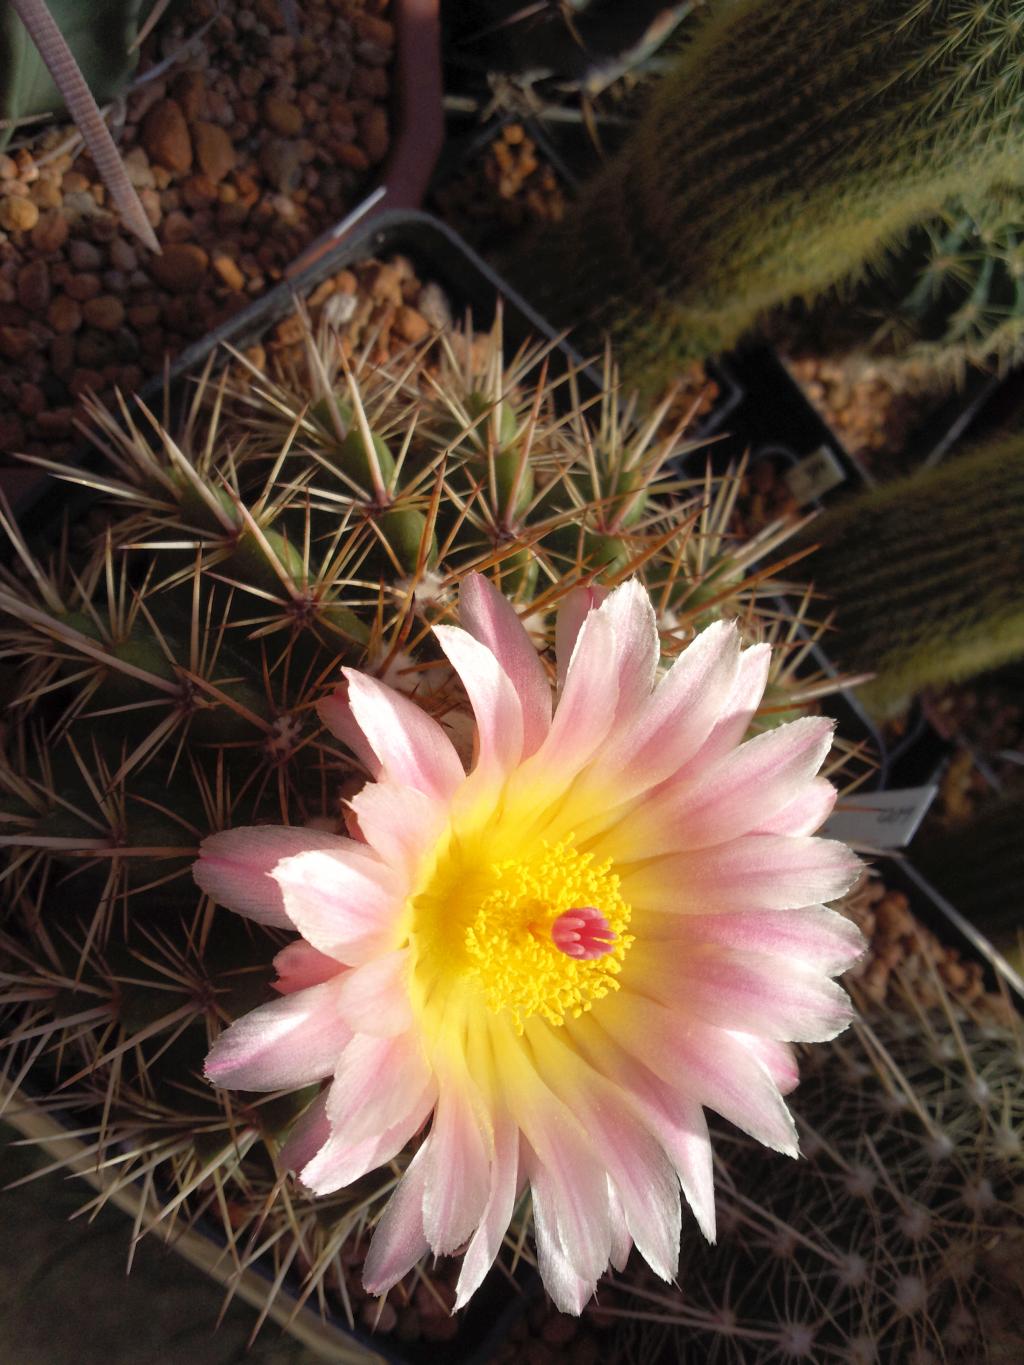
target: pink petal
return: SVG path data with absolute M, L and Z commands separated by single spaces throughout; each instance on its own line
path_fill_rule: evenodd
M 280 994 L 289 994 L 330 979 L 344 969 L 336 958 L 319 952 L 302 938 L 284 947 L 272 960 L 278 977 L 271 984 Z
M 534 1053 L 541 1074 L 584 1127 L 609 1176 L 621 1206 L 629 1234 L 652 1269 L 665 1280 L 672 1280 L 678 1265 L 680 1226 L 679 1184 L 662 1149 L 645 1128 L 634 1119 L 617 1088 L 609 1084 L 599 1072 L 588 1066 L 574 1049 L 561 1041 L 560 1033 L 537 1031 L 533 1036 Z
M 608 620 L 613 630 L 617 701 L 615 716 L 615 725 L 631 729 L 637 711 L 651 696 L 660 654 L 660 644 L 655 613 L 646 590 L 638 579 L 631 579 L 614 589 L 598 608 L 599 614 Z
M 341 986 L 338 1005 L 340 1012 L 354 1032 L 377 1037 L 390 1037 L 407 1032 L 412 1027 L 413 1019 L 408 990 L 410 949 L 404 948 L 382 956 L 350 970 Z
M 523 755 L 528 756 L 538 748 L 546 735 L 551 722 L 551 688 L 538 652 L 509 601 L 483 575 L 471 574 L 463 578 L 460 590 L 460 617 L 463 625 L 473 637 L 490 650 L 509 678 L 520 700 L 523 722 Z
M 757 953 L 705 947 L 695 949 L 685 942 L 634 944 L 628 962 L 630 988 L 671 1006 L 682 999 L 688 1013 L 719 1027 L 793 1041 L 814 1042 L 830 1040 L 849 1025 L 854 1013 L 847 994 L 830 978 L 808 966 Z
M 193 875 L 200 889 L 221 905 L 258 922 L 291 929 L 295 927 L 285 908 L 281 891 L 273 877 L 274 870 L 282 860 L 305 852 L 318 850 L 340 854 L 356 847 L 351 840 L 321 831 L 299 827 L 256 826 L 238 828 L 211 835 L 202 841 L 199 860 L 194 864 Z
M 374 1231 L 363 1267 L 363 1286 L 369 1294 L 376 1296 L 385 1294 L 407 1274 L 430 1250 L 423 1229 L 423 1204 L 426 1182 L 426 1143 L 414 1156 L 386 1207 Z
M 685 1197 L 705 1237 L 713 1244 L 716 1237 L 716 1216 L 711 1142 L 701 1104 L 661 1080 L 646 1066 L 613 1041 L 590 1016 L 582 1027 L 573 1022 L 569 1025 L 570 1035 L 596 1068 L 621 1087 L 623 1099 L 659 1142 L 673 1166 Z
M 783 1095 L 790 1093 L 799 1082 L 799 1072 L 794 1049 L 790 1043 L 738 1032 L 733 1032 L 744 1048 L 764 1067 Z
M 471 1082 L 446 1076 L 440 1080 L 436 1107 L 425 1159 L 426 1181 L 423 1209 L 423 1226 L 427 1240 L 436 1255 L 452 1254 L 468 1240 L 480 1223 L 490 1194 L 490 1169 L 493 1138 L 489 1123 L 485 1129 L 478 1097 L 471 1097 L 468 1092 Z
M 585 1222 L 595 1223 L 600 1216 L 605 1226 L 600 1270 L 583 1270 L 579 1263 L 579 1244 L 572 1239 L 567 1244 L 561 1221 L 567 1210 L 562 1193 L 541 1160 L 528 1156 L 532 1200 L 534 1235 L 538 1259 L 538 1266 L 545 1289 L 560 1312 L 578 1316 L 594 1293 L 599 1276 L 606 1267 L 611 1255 L 610 1206 L 606 1179 L 602 1193 L 602 1205 L 595 1203 L 580 1212 Z
M 352 963 L 363 961 L 390 947 L 403 902 L 396 896 L 390 871 L 366 853 L 363 846 L 348 843 L 346 851 L 307 851 L 279 862 L 273 874 L 291 922 L 314 948 L 341 961 Z
M 350 750 L 355 754 L 371 777 L 376 780 L 381 775 L 382 765 L 355 717 L 347 699 L 347 687 L 341 688 L 317 702 L 316 709 L 321 723 Z
M 609 594 L 609 590 L 598 585 L 575 587 L 563 598 L 556 619 L 555 639 L 558 689 L 562 689 L 579 633 L 588 614 L 602 604 Z
M 409 1069 L 397 1061 L 392 1075 L 386 1071 L 375 1077 L 377 1094 L 367 1094 L 365 1084 L 359 1093 L 347 1094 L 345 1088 L 357 1067 L 340 1067 L 328 1092 L 327 1111 L 332 1131 L 328 1140 L 299 1173 L 300 1181 L 315 1195 L 324 1195 L 345 1187 L 394 1158 L 424 1125 L 435 1103 L 437 1091 L 432 1077 L 428 1077 L 425 1085 L 414 1084 L 408 1089 L 403 1088 L 410 1078 Z M 380 1050 L 374 1055 L 379 1058 L 395 1057 L 397 1049 L 392 1048 L 390 1053 Z M 386 1040 L 389 1045 L 397 1040 Z
M 804 836 L 811 835 L 821 826 L 831 813 L 839 793 L 826 778 L 816 777 L 788 804 L 771 816 L 759 823 L 756 833 Z
M 703 944 L 712 944 L 719 948 L 780 957 L 791 963 L 806 966 L 829 976 L 836 976 L 850 968 L 864 952 L 866 945 L 863 935 L 854 923 L 841 914 L 818 906 L 778 911 L 754 911 L 680 917 L 677 922 L 679 935 L 686 943 L 688 953 Z
M 734 623 L 719 622 L 702 632 L 679 656 L 654 691 L 644 702 L 630 727 L 612 736 L 596 765 L 600 777 L 611 783 L 617 802 L 622 802 L 675 774 L 706 740 L 720 717 L 734 683 L 739 664 L 739 636 Z
M 349 686 L 348 703 L 354 716 L 380 763 L 385 777 L 393 782 L 410 786 L 439 801 L 447 801 L 465 778 L 465 773 L 452 743 L 440 725 L 412 700 L 368 675 L 347 668 L 343 670 Z
M 612 1239 L 609 1260 L 611 1267 L 620 1273 L 624 1271 L 633 1247 L 633 1240 L 629 1233 L 625 1212 L 620 1198 L 613 1183 L 609 1179 L 609 1205 Z
M 614 632 L 610 619 L 598 611 L 588 616 L 580 633 L 548 735 L 536 753 L 519 768 L 514 780 L 516 792 L 526 791 L 539 774 L 551 772 L 561 786 L 566 786 L 601 746 L 613 722 L 618 701 L 618 668 Z
M 334 1136 L 340 1144 L 353 1146 L 378 1135 L 405 1121 L 411 1112 L 420 1110 L 422 1096 L 429 1095 L 431 1108 L 436 1094 L 436 1083 L 415 1033 L 383 1038 L 362 1034 L 354 1036 L 337 1058 L 333 1084 L 330 1089 L 327 1110 Z
M 707 770 L 676 782 L 658 799 L 654 819 L 662 824 L 667 849 L 695 849 L 722 842 L 752 830 L 797 798 L 816 774 L 831 747 L 834 722 L 824 717 L 805 717 L 754 737 Z
M 711 1108 L 768 1147 L 792 1156 L 798 1154 L 794 1123 L 771 1077 L 730 1032 L 701 1022 L 684 1010 L 670 1009 L 625 988 L 601 1001 L 601 1022 L 616 1041 L 674 1089 L 678 1089 L 705 1107 Z
M 363 837 L 385 865 L 400 873 L 405 889 L 417 880 L 423 859 L 434 847 L 448 816 L 448 806 L 412 787 L 382 781 L 367 784 L 350 800 L 349 805 Z
M 591 1287 L 607 1266 L 611 1242 L 606 1171 L 583 1125 L 539 1077 L 519 1039 L 510 1039 L 510 1045 L 499 1049 L 499 1084 L 501 1092 L 533 1155 L 527 1171 L 536 1198 L 538 1180 L 542 1182 L 542 1197 L 551 1211 L 558 1242 L 577 1275 Z M 549 1026 L 527 1024 L 528 1037 L 543 1036 Z
M 330 1128 L 326 1112 L 327 1091 L 323 1090 L 296 1121 L 278 1153 L 278 1166 L 285 1171 L 296 1172 L 306 1165 L 328 1140 L 330 1135 Z
M 435 626 L 434 632 L 443 650 L 459 675 L 470 701 L 477 724 L 478 755 L 473 774 L 473 790 L 500 784 L 520 760 L 523 751 L 524 723 L 521 702 L 513 684 L 493 653 L 464 630 L 449 626 Z
M 279 998 L 248 1013 L 230 1025 L 216 1040 L 205 1062 L 205 1076 L 217 1086 L 257 1091 L 299 1088 L 332 1074 L 352 1034 L 336 1007 L 345 972 L 333 979 Z
M 746 910 L 785 910 L 813 905 L 842 896 L 853 885 L 861 871 L 861 863 L 843 843 L 821 838 L 750 834 L 713 847 L 657 858 L 640 867 L 620 867 L 624 897 L 636 910 L 665 912 L 676 920 L 685 915 Z M 659 937 L 676 932 L 673 924 L 645 920 L 644 931 Z
M 732 752 L 743 739 L 760 704 L 767 683 L 771 657 L 771 647 L 767 644 L 758 644 L 741 652 L 733 686 L 723 704 L 720 717 L 713 727 L 708 738 L 689 762 L 690 769 L 700 771 L 723 756 Z
M 515 1206 L 519 1167 L 519 1132 L 517 1126 L 506 1114 L 498 1113 L 494 1116 L 494 1144 L 487 1201 L 478 1228 L 471 1238 L 464 1256 L 457 1287 L 456 1309 L 463 1307 L 483 1281 L 498 1254 Z

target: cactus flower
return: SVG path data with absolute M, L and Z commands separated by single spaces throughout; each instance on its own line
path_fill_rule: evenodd
M 797 1155 L 796 1128 L 782 1097 L 798 1080 L 791 1042 L 831 1039 L 849 1023 L 850 1002 L 834 980 L 862 950 L 858 929 L 821 904 L 844 893 L 859 865 L 845 845 L 812 836 L 834 804 L 835 790 L 818 773 L 831 744 L 831 721 L 810 716 L 742 742 L 766 684 L 769 646 L 742 647 L 734 624 L 718 622 L 704 631 L 661 673 L 655 615 L 645 589 L 633 580 L 608 593 L 578 588 L 567 599 L 556 624 L 557 705 L 546 668 L 511 606 L 483 577 L 469 577 L 461 587 L 461 627 L 436 626 L 435 637 L 463 684 L 475 717 L 474 757 L 468 773 L 443 727 L 410 699 L 364 673 L 346 669 L 347 687 L 321 702 L 322 722 L 360 754 L 372 777 L 349 805 L 356 840 L 300 828 L 241 828 L 207 838 L 194 875 L 210 897 L 246 917 L 299 932 L 276 959 L 281 997 L 238 1019 L 217 1038 L 206 1065 L 214 1084 L 263 1092 L 330 1080 L 288 1138 L 281 1159 L 315 1195 L 339 1190 L 420 1141 L 374 1232 L 363 1271 L 367 1290 L 382 1294 L 426 1254 L 464 1253 L 456 1303 L 465 1304 L 495 1260 L 521 1192 L 530 1187 L 539 1270 L 557 1306 L 579 1314 L 609 1263 L 621 1268 L 633 1244 L 659 1276 L 671 1281 L 678 1264 L 682 1194 L 707 1238 L 715 1238 L 711 1145 L 703 1110 L 712 1109 L 776 1151 Z

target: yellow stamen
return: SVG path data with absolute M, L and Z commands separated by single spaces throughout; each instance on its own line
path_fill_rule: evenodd
M 507 1011 L 518 1033 L 530 1016 L 539 1015 L 555 1026 L 592 1008 L 593 1002 L 619 987 L 616 978 L 633 937 L 626 932 L 631 910 L 623 900 L 610 862 L 595 864 L 593 854 L 576 851 L 571 837 L 553 845 L 542 843 L 534 852 L 489 863 L 485 861 L 486 838 L 478 845 L 476 858 L 465 849 L 450 847 L 425 892 L 414 901 L 413 934 L 419 962 L 442 993 L 460 983 L 481 995 L 483 1004 L 495 1014 Z M 552 927 L 561 914 L 581 906 L 598 908 L 615 937 L 603 955 L 577 959 L 566 954 L 552 940 Z

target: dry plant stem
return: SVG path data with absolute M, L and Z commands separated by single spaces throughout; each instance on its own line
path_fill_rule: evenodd
M 161 248 L 128 175 L 99 108 L 64 37 L 43 0 L 12 0 L 12 5 L 37 48 L 83 137 L 98 170 L 126 224 L 149 249 L 160 255 Z

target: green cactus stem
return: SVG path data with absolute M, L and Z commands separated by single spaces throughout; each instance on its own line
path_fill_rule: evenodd
M 947 201 L 1011 177 L 1021 158 L 1020 104 L 1024 69 L 1024 13 L 1016 0 L 851 0 L 839 6 L 826 0 L 740 0 L 718 6 L 678 56 L 622 150 L 584 191 L 565 221 L 524 250 L 513 271 L 554 321 L 579 328 L 585 347 L 610 333 L 628 380 L 656 389 L 684 358 L 710 354 L 733 344 L 764 311 L 795 297 L 811 297 L 842 278 L 856 275 L 914 223 L 937 213 Z
M 835 628 L 827 647 L 843 668 L 877 675 L 860 690 L 865 701 L 879 712 L 894 711 L 923 687 L 964 679 L 1024 654 L 1024 437 L 1013 437 L 961 456 L 945 465 L 926 469 L 845 501 L 813 523 L 806 536 L 820 547 L 805 565 L 815 587 L 835 610 Z

